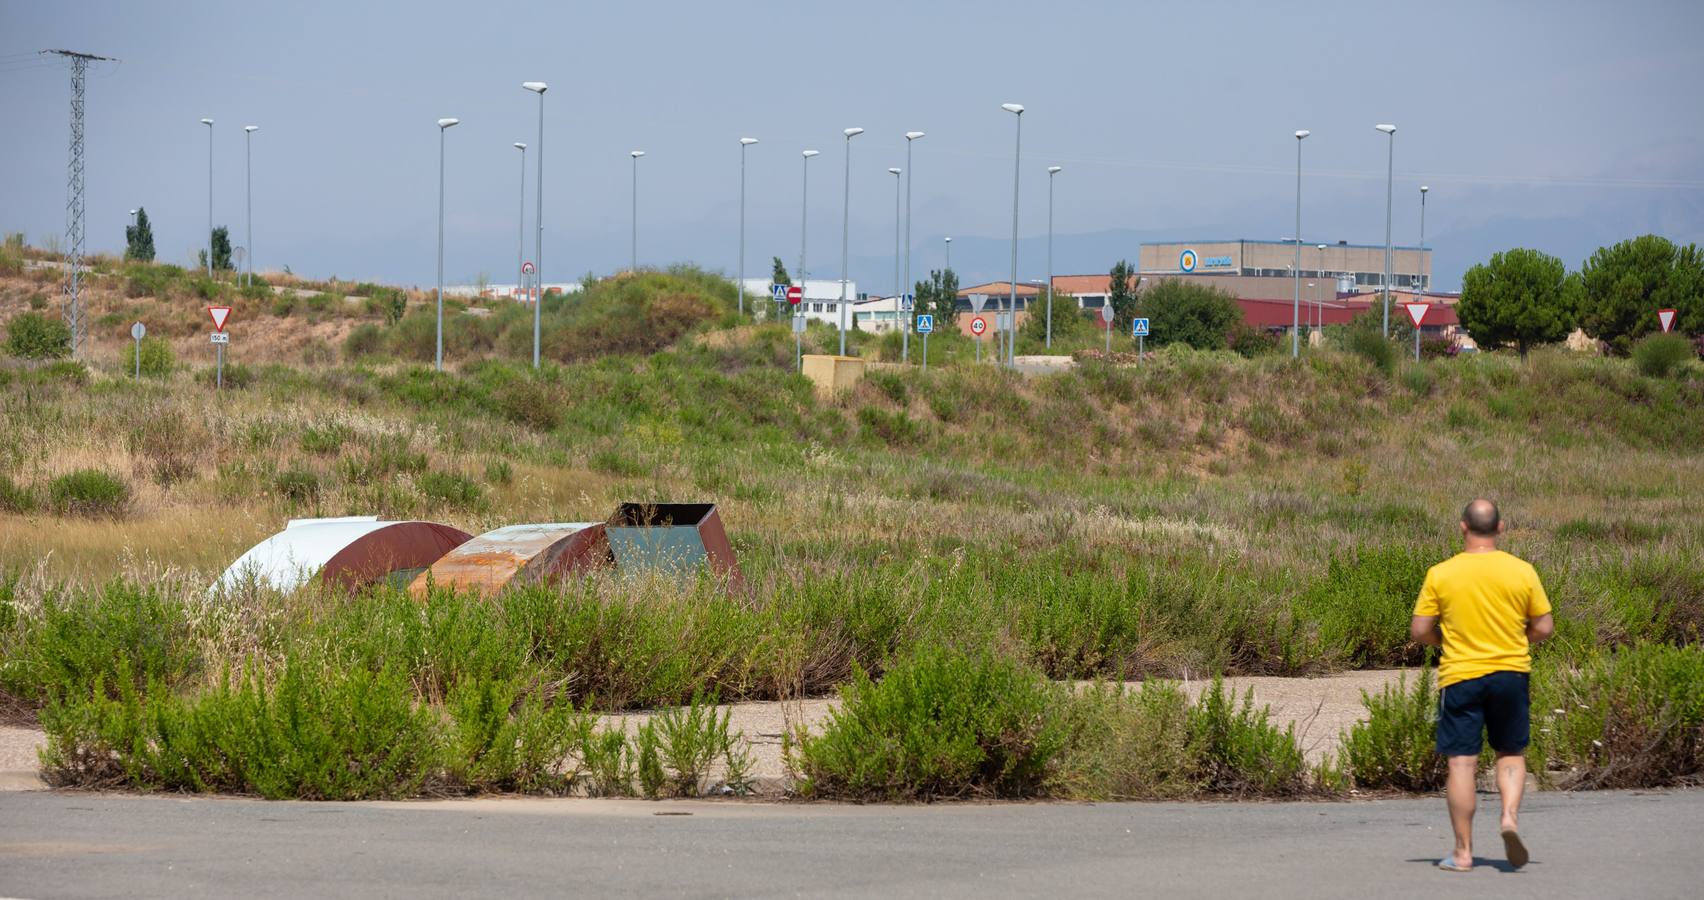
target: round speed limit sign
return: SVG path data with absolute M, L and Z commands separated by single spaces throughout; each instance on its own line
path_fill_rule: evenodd
M 970 326 L 972 333 L 977 336 L 981 336 L 986 330 L 987 326 L 985 320 L 979 316 L 972 319 Z

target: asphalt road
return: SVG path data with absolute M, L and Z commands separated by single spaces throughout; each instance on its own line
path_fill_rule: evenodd
M 1442 799 L 1285 804 L 1266 803 L 941 805 L 908 807 L 519 799 L 385 804 L 303 803 L 38 792 L 0 794 L 0 897 L 451 896 L 955 896 L 1450 897 L 1697 897 L 1703 877 L 1704 791 L 1664 793 L 1617 792 L 1531 795 L 1522 819 L 1534 861 L 1518 874 L 1488 864 L 1467 875 L 1437 872 L 1432 865 L 1450 844 Z M 1493 797 L 1485 795 L 1480 809 L 1481 859 L 1501 861 Z

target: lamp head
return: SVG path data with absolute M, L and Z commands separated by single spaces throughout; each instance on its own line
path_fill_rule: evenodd
M 843 133 L 848 140 L 853 137 L 863 133 L 864 129 L 860 127 L 851 127 L 843 130 Z
M 1055 165 L 1056 166 L 1049 166 L 1046 171 L 1051 175 L 1056 174 L 1061 171 L 1063 167 Z
M 441 118 L 437 120 L 438 127 L 442 130 L 459 124 L 459 119 L 451 117 L 449 118 Z
M 521 86 L 526 90 L 534 92 L 542 95 L 548 88 L 547 83 L 539 81 L 523 82 Z
M 902 174 L 902 169 L 895 167 L 891 167 L 887 169 L 887 172 L 896 176 Z
M 1312 133 L 1308 130 L 1297 130 L 1294 134 L 1297 140 L 1301 140 L 1306 138 Z
M 820 151 L 807 149 L 802 152 L 802 156 L 807 159 L 815 156 L 820 155 Z
M 645 156 L 645 151 L 641 150 L 634 150 L 630 152 L 630 156 L 635 159 Z
M 1393 135 L 1397 130 L 1395 124 L 1379 124 L 1375 126 L 1375 129 L 1388 135 Z
M 758 139 L 747 137 L 743 137 L 739 139 L 739 143 L 743 146 L 747 146 L 759 143 Z
M 138 211 L 137 209 L 129 209 L 129 214 L 134 216 Z
M 945 242 L 950 244 L 951 240 L 953 239 L 949 236 L 945 236 L 947 237 L 944 237 Z
M 918 139 L 924 137 L 925 133 L 921 131 L 907 131 L 904 136 L 909 141 Z
M 247 125 L 242 129 L 247 133 L 251 133 L 255 132 L 259 130 L 259 126 L 253 125 Z
M 1429 191 L 1429 186 L 1425 185 L 1420 186 L 1420 191 L 1423 195 Z
M 1326 249 L 1326 244 L 1318 244 L 1317 247 L 1318 250 L 1322 251 Z
M 210 118 L 203 118 L 199 120 L 203 125 L 211 126 L 214 124 L 214 120 Z
M 1003 103 L 1001 106 L 1002 109 L 1012 113 L 1021 115 L 1025 110 L 1023 105 L 1015 103 Z
M 524 142 L 515 142 L 513 145 L 516 149 L 524 151 L 527 146 Z

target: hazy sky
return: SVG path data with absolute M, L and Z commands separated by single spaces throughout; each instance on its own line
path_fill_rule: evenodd
M 258 268 L 428 284 L 434 280 L 439 116 L 463 119 L 448 135 L 446 279 L 512 281 L 519 200 L 517 140 L 536 143 L 536 100 L 519 82 L 546 80 L 545 276 L 553 282 L 624 266 L 629 255 L 630 150 L 640 147 L 640 263 L 692 262 L 733 273 L 737 255 L 739 136 L 762 140 L 748 151 L 748 275 L 764 274 L 771 254 L 797 265 L 802 149 L 823 151 L 811 164 L 810 270 L 821 278 L 839 274 L 844 126 L 867 128 L 852 144 L 851 257 L 860 288 L 887 291 L 892 283 L 894 180 L 884 169 L 904 165 L 904 130 L 928 132 L 914 147 L 913 272 L 940 265 L 941 235 L 954 235 L 954 263 L 967 280 L 1003 276 L 1010 223 L 1013 121 L 1000 102 L 1024 103 L 1020 278 L 1046 274 L 1047 164 L 1066 167 L 1056 180 L 1056 271 L 1104 271 L 1141 236 L 1282 238 L 1293 233 L 1295 129 L 1305 128 L 1302 232 L 1307 242 L 1383 242 L 1386 143 L 1373 124 L 1395 122 L 1395 240 L 1418 241 L 1418 184 L 1428 183 L 1427 244 L 1436 246 L 1439 287 L 1491 252 L 1522 243 L 1562 255 L 1571 266 L 1598 243 L 1647 231 L 1704 242 L 1704 3 L 1570 2 L 922 2 L 402 3 L 101 3 L 0 1 L 0 224 L 36 240 L 64 229 L 69 73 L 29 54 L 60 46 L 120 58 L 92 70 L 87 85 L 88 232 L 90 249 L 120 251 L 129 207 L 148 208 L 161 259 L 188 263 L 205 237 L 208 135 L 199 118 L 214 118 L 214 218 L 243 243 L 243 124 L 260 125 L 253 144 L 255 242 Z M 526 215 L 533 215 L 530 150 Z

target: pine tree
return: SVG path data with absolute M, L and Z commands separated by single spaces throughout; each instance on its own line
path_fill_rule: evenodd
M 213 267 L 215 271 L 228 271 L 233 269 L 232 258 L 232 247 L 229 237 L 228 230 L 224 225 L 214 229 L 212 237 Z
M 126 227 L 127 250 L 124 257 L 128 260 L 150 262 L 155 259 L 154 241 L 148 216 L 144 208 L 138 208 L 136 216 L 136 224 Z
M 1109 293 L 1107 301 L 1112 306 L 1115 316 L 1111 326 L 1115 331 L 1128 332 L 1136 311 L 1137 301 L 1133 279 L 1134 269 L 1127 261 L 1121 260 L 1111 269 Z
M 779 257 L 772 257 L 773 262 L 772 277 L 771 283 L 791 285 L 792 281 L 782 261 Z

